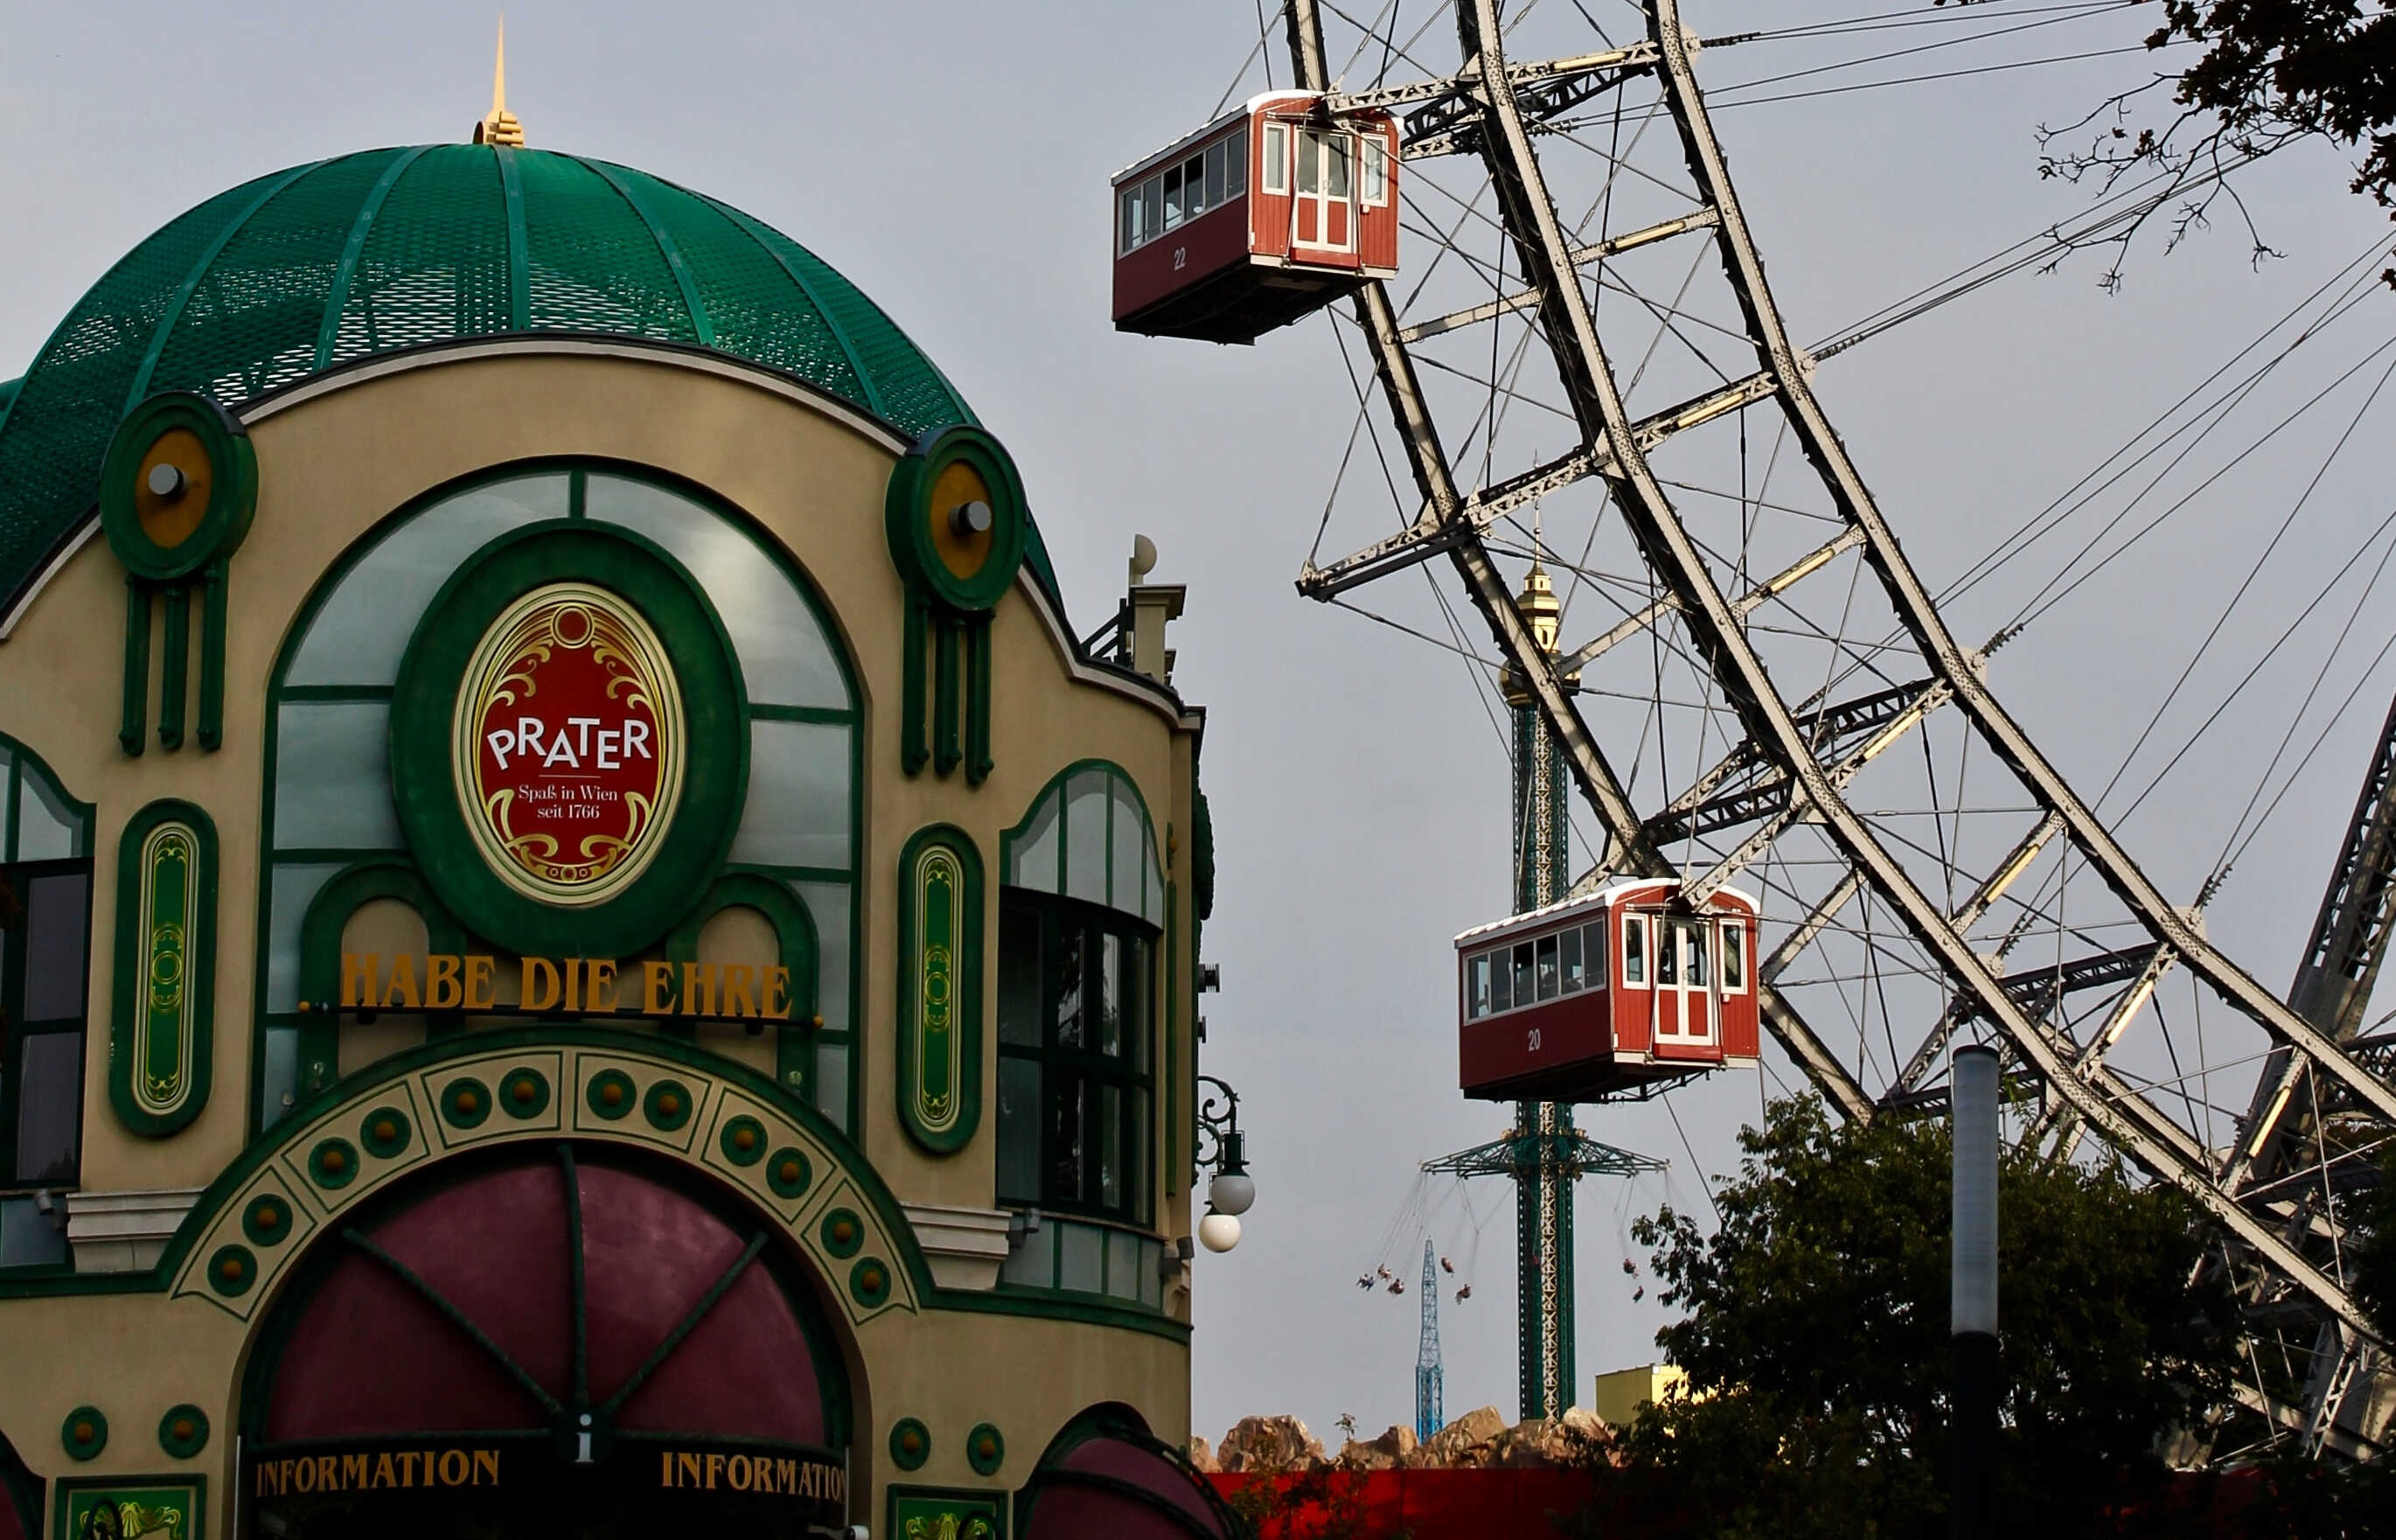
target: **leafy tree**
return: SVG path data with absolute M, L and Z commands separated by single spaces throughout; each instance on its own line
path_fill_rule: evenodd
M 1664 1300 L 1687 1313 L 1657 1337 L 1696 1392 L 1648 1413 L 1629 1438 L 1633 1462 L 1671 1479 L 1703 1532 L 1725 1535 L 1909 1534 L 1938 1527 L 1948 1479 L 1950 1140 L 1943 1118 L 1835 1124 L 1817 1097 L 1773 1102 L 1764 1128 L 1742 1131 L 1743 1166 L 1712 1195 L 1720 1221 L 1711 1234 L 1669 1206 L 1635 1227 L 1665 1286 Z M 2016 1150 L 2001 1169 L 2000 1268 L 2003 1501 L 2011 1516 L 2072 1533 L 2163 1468 L 2154 1450 L 2169 1430 L 2203 1425 L 2225 1401 L 2236 1357 L 2228 1294 L 2189 1285 L 2203 1242 L 2194 1205 L 2170 1188 L 2140 1185 L 2117 1164 L 2087 1167 Z
M 2296 142 L 2322 138 L 2356 159 L 2352 188 L 2386 206 L 2396 204 L 2396 0 L 2129 0 L 2135 4 L 2160 3 L 2160 24 L 2146 41 L 2150 50 L 2193 43 L 2205 50 L 2194 63 L 2110 98 L 2085 118 L 2058 130 L 2042 130 L 2042 174 L 2077 181 L 2089 179 L 2109 192 L 2130 171 L 2162 173 L 2161 191 L 2149 213 L 2101 239 L 2117 252 L 2104 283 L 2118 285 L 2121 256 L 2154 213 L 2173 206 L 2171 244 L 2204 222 L 2218 199 L 2236 201 L 2234 177 L 2243 168 Z M 2139 122 L 2156 93 L 2166 94 L 2175 111 L 2160 125 Z M 2248 219 L 2257 259 L 2270 251 Z M 2396 285 L 2396 268 L 2384 276 Z

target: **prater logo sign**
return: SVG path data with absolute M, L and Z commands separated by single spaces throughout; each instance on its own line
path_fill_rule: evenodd
M 644 617 L 619 596 L 590 583 L 548 583 L 524 594 L 494 618 L 468 662 L 454 709 L 451 759 L 459 802 L 473 843 L 492 870 L 519 893 L 552 905 L 577 907 L 602 903 L 635 881 L 660 847 L 683 790 L 686 740 L 682 697 L 665 646 Z

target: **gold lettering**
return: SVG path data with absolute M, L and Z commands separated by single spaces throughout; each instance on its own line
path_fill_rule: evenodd
M 678 1475 L 677 1485 L 695 1487 L 700 1484 L 702 1478 L 701 1463 L 697 1453 L 684 1452 L 674 1455 Z
M 414 958 L 405 953 L 394 957 L 379 1005 L 386 1007 L 400 1003 L 411 1010 L 419 1008 L 420 1001 L 417 983 Z
M 579 1012 L 583 1007 L 582 985 L 581 975 L 583 963 L 581 959 L 566 959 L 562 964 L 565 976 L 565 992 L 564 1008 L 569 1012 Z
M 345 1491 L 364 1489 L 367 1479 L 367 1454 L 345 1454 L 340 1457 L 340 1489 Z
M 588 961 L 585 965 L 585 1008 L 592 1011 L 613 1010 L 615 1002 L 615 987 L 619 970 L 617 962 L 611 959 Z
M 782 1494 L 799 1494 L 798 1481 L 799 1464 L 795 1459 L 784 1457 L 776 1461 L 776 1490 Z
M 704 1485 L 707 1490 L 715 1490 L 728 1458 L 723 1454 L 710 1452 L 705 1456 L 706 1476 Z
M 527 1012 L 540 1012 L 554 1008 L 560 1001 L 560 981 L 556 966 L 547 958 L 526 956 L 521 959 L 519 1005 Z
M 452 1487 L 467 1484 L 470 1472 L 470 1461 L 464 1451 L 453 1449 L 440 1453 L 438 1472 L 442 1484 Z
M 752 1464 L 747 1454 L 736 1454 L 729 1456 L 726 1465 L 727 1482 L 734 1490 L 744 1492 L 750 1490 L 752 1482 Z
M 709 964 L 686 962 L 683 966 L 682 1015 L 712 1016 L 716 1014 L 714 970 Z
M 340 1004 L 345 1008 L 360 1005 L 371 1010 L 376 1004 L 375 988 L 380 958 L 375 954 L 344 954 L 341 966 Z
M 465 958 L 464 1008 L 471 1010 L 485 1010 L 496 1006 L 495 960 L 489 955 L 470 955 Z
M 791 1015 L 792 1003 L 789 996 L 790 968 L 777 965 L 765 969 L 764 999 L 762 1002 L 762 1015 L 769 1019 L 787 1020 Z
M 672 1008 L 671 995 L 673 985 L 673 964 L 669 962 L 654 961 L 643 964 L 643 1014 L 654 1016 L 670 1014 Z
M 491 1485 L 499 1485 L 499 1454 L 496 1449 L 479 1449 L 473 1452 L 473 1472 L 472 1485 L 484 1485 L 484 1478 L 486 1472 Z
M 462 1002 L 463 993 L 460 976 L 460 958 L 451 954 L 433 954 L 427 957 L 424 985 L 424 1005 L 427 1010 L 455 1009 Z
M 752 1016 L 760 1014 L 752 993 L 758 977 L 758 970 L 746 964 L 733 964 L 725 969 L 725 976 L 724 1014 L 731 1016 Z
M 255 1468 L 255 1496 L 281 1495 L 280 1488 L 276 1486 L 273 1480 L 277 1467 L 276 1461 L 260 1461 Z
M 673 1452 L 669 1450 L 661 1452 L 661 1472 L 660 1486 L 671 1489 L 674 1484 L 674 1472 L 675 1457 Z
M 372 1484 L 375 1488 L 390 1488 L 398 1484 L 394 1472 L 393 1455 L 386 1451 L 377 1457 Z

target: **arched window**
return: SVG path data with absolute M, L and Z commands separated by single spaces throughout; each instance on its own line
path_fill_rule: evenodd
M 91 893 L 91 807 L 72 798 L 31 750 L 0 735 L 0 1268 L 60 1265 L 68 1262 L 63 1203 L 47 1195 L 79 1182 Z
M 1086 761 L 1058 775 L 1004 842 L 1000 907 L 997 1199 L 1002 1204 L 1145 1228 L 1152 1215 L 1158 953 L 1165 900 L 1156 830 L 1128 775 L 1111 764 Z M 1155 1242 L 1101 1227 L 1052 1223 L 1019 1247 L 1002 1276 L 1008 1281 L 1156 1303 Z
M 607 467 L 547 466 L 514 471 L 434 494 L 371 531 L 321 583 L 286 642 L 270 698 L 268 864 L 262 893 L 256 1122 L 263 1129 L 350 1068 L 353 1044 L 327 1042 L 300 1010 L 303 923 L 317 895 L 343 873 L 408 856 L 393 797 L 388 743 L 393 686 L 410 638 L 445 583 L 491 542 L 540 521 L 572 519 L 626 528 L 660 547 L 697 579 L 725 628 L 749 696 L 750 779 L 727 868 L 779 885 L 803 906 L 818 949 L 816 1027 L 793 1021 L 775 1054 L 777 1081 L 851 1127 L 855 998 L 854 907 L 859 741 L 856 694 L 845 655 L 817 600 L 775 541 L 739 516 L 689 489 Z M 724 920 L 735 931 L 753 903 Z M 406 1044 L 378 1040 L 380 1052 Z

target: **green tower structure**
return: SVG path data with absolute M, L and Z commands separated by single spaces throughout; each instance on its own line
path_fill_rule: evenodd
M 1664 1169 L 1664 1162 L 1590 1140 L 1577 1130 L 1568 1103 L 1517 1102 L 1514 1125 L 1501 1139 L 1423 1163 L 1425 1173 L 1507 1176 L 1516 1185 L 1519 1325 L 1519 1417 L 1557 1417 L 1572 1404 L 1576 1382 L 1573 1245 L 1573 1184 L 1582 1175 L 1629 1175 Z M 1563 746 L 1511 668 L 1500 679 L 1512 721 L 1511 903 L 1519 914 L 1564 900 L 1570 890 L 1569 799 L 1571 789 Z M 1537 642 L 1552 657 L 1557 655 L 1561 607 L 1543 565 L 1535 562 L 1516 604 Z M 1566 690 L 1577 688 L 1577 675 L 1566 675 Z

